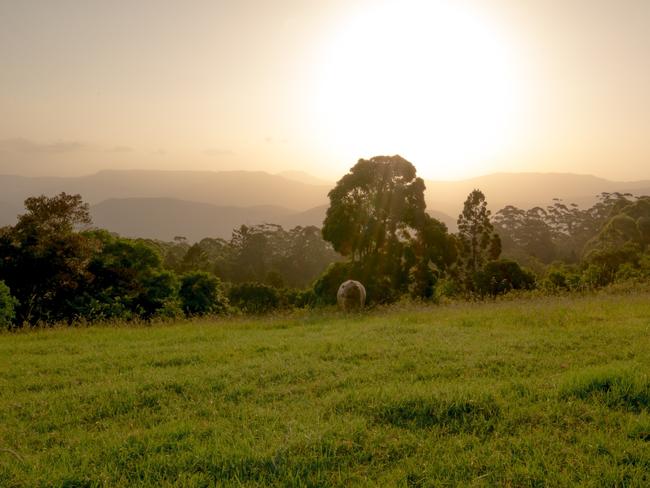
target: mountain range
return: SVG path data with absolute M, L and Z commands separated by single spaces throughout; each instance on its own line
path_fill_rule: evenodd
M 60 192 L 79 193 L 90 205 L 94 224 L 125 236 L 154 238 L 170 240 L 175 236 L 183 236 L 192 241 L 208 236 L 229 238 L 233 228 L 243 224 L 278 223 L 288 228 L 298 225 L 321 225 L 328 205 L 327 193 L 335 184 L 298 171 L 289 171 L 278 174 L 242 171 L 213 172 L 185 171 L 109 170 L 82 177 L 30 177 L 0 175 L 0 225 L 13 225 L 26 197 L 43 194 L 51 196 Z M 509 204 L 524 208 L 551 205 L 553 198 L 561 198 L 567 203 L 576 203 L 583 207 L 592 205 L 600 192 L 629 192 L 636 195 L 650 194 L 650 181 L 616 182 L 589 175 L 554 173 L 499 173 L 458 181 L 426 181 L 427 209 L 433 216 L 446 223 L 451 230 L 455 230 L 455 220 L 468 193 L 477 188 L 483 191 L 491 209 L 495 211 Z

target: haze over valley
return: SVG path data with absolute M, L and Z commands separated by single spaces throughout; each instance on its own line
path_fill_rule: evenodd
M 233 229 L 242 225 L 273 223 L 287 227 L 312 225 L 321 227 L 328 204 L 327 194 L 336 184 L 301 172 L 289 171 L 277 174 L 246 171 L 211 172 L 185 171 L 108 170 L 84 177 L 42 177 L 0 176 L 0 225 L 12 225 L 21 211 L 24 198 L 41 194 L 52 195 L 63 192 L 81 195 L 90 205 L 94 225 L 128 237 L 142 237 L 169 240 L 176 236 L 183 236 L 192 242 L 206 237 L 229 238 Z M 490 209 L 494 212 L 509 204 L 526 209 L 537 206 L 546 207 L 556 198 L 585 207 L 592 205 L 601 192 L 627 192 L 637 195 L 650 194 L 650 181 L 615 182 L 589 175 L 524 173 L 501 174 L 456 181 L 426 181 L 426 199 L 428 212 L 455 232 L 457 216 L 468 193 L 478 187 L 486 194 Z

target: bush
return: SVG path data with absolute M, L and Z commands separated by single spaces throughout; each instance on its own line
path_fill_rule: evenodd
M 641 280 L 643 277 L 641 270 L 630 263 L 623 263 L 618 269 L 615 276 L 615 282 L 628 281 Z
M 320 305 L 331 305 L 336 304 L 338 287 L 345 281 L 352 279 L 361 282 L 365 287 L 367 295 L 366 304 L 384 304 L 391 303 L 399 299 L 402 293 L 405 293 L 409 289 L 397 289 L 389 275 L 378 271 L 379 266 L 372 263 L 367 263 L 363 265 L 359 263 L 339 262 L 330 265 L 327 269 L 315 283 L 313 288 L 316 298 L 316 303 Z
M 197 315 L 225 313 L 228 308 L 228 300 L 223 291 L 221 281 L 217 277 L 204 272 L 197 271 L 186 274 L 181 279 L 180 289 L 178 293 L 181 301 L 181 306 L 186 315 L 190 316 Z
M 639 267 L 640 271 L 645 278 L 650 278 L 650 252 L 648 252 L 641 256 L 641 257 L 639 261 Z
M 304 308 L 313 307 L 317 302 L 317 297 L 315 293 L 312 289 L 300 290 L 293 289 L 286 292 L 286 298 L 288 305 L 297 308 Z
M 143 290 L 136 301 L 139 315 L 145 319 L 149 319 L 159 314 L 164 309 L 168 307 L 169 303 L 173 301 L 177 293 L 178 287 L 178 282 L 176 277 L 171 271 L 156 271 L 142 281 Z
M 548 292 L 554 293 L 564 291 L 578 291 L 583 285 L 580 274 L 569 266 L 557 264 L 550 267 L 545 277 L 541 284 L 541 288 Z
M 435 299 L 438 300 L 445 298 L 448 299 L 460 296 L 463 292 L 463 288 L 462 283 L 460 283 L 458 279 L 452 276 L 445 276 L 437 281 L 435 289 Z
M 83 234 L 94 243 L 95 251 L 87 267 L 88 278 L 76 292 L 74 299 L 70 301 L 73 312 L 69 319 L 94 320 L 118 320 L 150 319 L 161 315 L 169 316 L 174 314 L 173 310 L 176 306 L 178 283 L 176 276 L 171 272 L 163 269 L 158 251 L 147 242 L 121 238 L 101 229 Z
M 437 270 L 431 267 L 428 262 L 422 262 L 410 269 L 409 278 L 409 292 L 412 298 L 428 300 L 434 298 L 436 286 L 438 279 Z
M 270 286 L 259 283 L 246 283 L 235 285 L 230 289 L 229 296 L 230 303 L 245 313 L 258 314 L 268 313 L 279 308 L 282 302 L 280 292 L 276 289 Z
M 620 267 L 629 262 L 633 267 L 637 267 L 642 256 L 640 244 L 631 242 L 627 242 L 619 246 L 601 248 L 590 251 L 585 257 L 585 261 L 589 263 L 583 274 L 583 280 L 586 286 L 593 288 L 603 287 L 613 282 Z
M 516 262 L 503 259 L 489 262 L 475 277 L 475 286 L 478 293 L 482 296 L 488 295 L 495 296 L 505 293 L 511 290 L 527 290 L 535 288 L 535 278 L 533 274 L 521 268 Z
M 15 298 L 11 296 L 9 289 L 3 281 L 0 281 L 0 329 L 11 329 L 15 315 L 15 308 L 19 302 Z
M 316 297 L 316 302 L 321 305 L 331 305 L 336 304 L 336 298 L 338 289 L 341 283 L 349 279 L 352 273 L 350 263 L 344 262 L 337 262 L 330 265 L 316 281 L 313 287 L 314 293 Z
M 581 282 L 584 288 L 589 289 L 596 289 L 610 284 L 613 280 L 611 271 L 595 264 L 589 264 L 584 270 L 581 276 Z

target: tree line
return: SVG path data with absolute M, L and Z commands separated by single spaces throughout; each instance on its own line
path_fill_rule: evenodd
M 600 287 L 618 280 L 646 280 L 650 278 L 650 198 L 617 193 L 603 193 L 593 207 L 584 210 L 558 200 L 545 208 L 521 209 L 508 205 L 492 216 L 484 194 L 478 188 L 468 195 L 458 219 L 458 232 L 450 233 L 446 226 L 426 213 L 423 180 L 417 176 L 415 166 L 398 155 L 360 159 L 329 193 L 330 204 L 321 230 L 312 226 L 288 229 L 272 224 L 236 227 L 229 240 L 209 238 L 190 244 L 181 235 L 170 242 L 147 239 L 127 239 L 92 226 L 88 206 L 79 195 L 29 197 L 16 225 L 0 229 L 0 327 L 11 328 L 26 325 L 87 321 L 130 320 L 231 313 L 262 313 L 283 308 L 326 305 L 334 303 L 338 286 L 347 279 L 357 279 L 365 284 L 370 303 L 389 303 L 406 296 L 421 300 L 435 300 L 441 297 L 483 298 L 521 289 L 540 289 L 553 292 Z

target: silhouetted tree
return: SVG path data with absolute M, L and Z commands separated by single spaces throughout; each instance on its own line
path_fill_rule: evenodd
M 458 216 L 458 238 L 460 250 L 459 260 L 464 274 L 466 287 L 471 291 L 473 287 L 473 281 L 475 276 L 488 261 L 497 259 L 501 252 L 501 242 L 490 221 L 490 212 L 487 208 L 487 204 L 484 194 L 479 190 L 475 189 L 467 196 L 462 213 Z
M 438 254 L 445 255 L 447 250 L 433 249 L 440 235 L 446 236 L 446 228 L 426 214 L 424 195 L 425 186 L 423 180 L 417 176 L 415 167 L 400 156 L 379 156 L 367 160 L 361 159 L 337 184 L 329 193 L 330 203 L 322 229 L 323 237 L 333 245 L 334 249 L 351 260 L 349 271 L 367 287 L 369 300 L 389 301 L 406 291 L 414 276 L 422 277 L 425 283 L 431 281 L 431 276 L 426 272 L 431 258 L 438 259 Z M 428 290 L 427 285 L 418 289 Z
M 88 205 L 82 202 L 81 196 L 62 193 L 54 197 L 39 196 L 25 199 L 26 214 L 20 215 L 16 226 L 4 228 L 0 234 L 0 279 L 4 280 L 19 302 L 16 311 L 17 323 L 51 322 L 70 319 L 73 314 L 72 302 L 76 299 L 78 288 L 89 279 L 87 265 L 93 252 L 92 243 L 84 236 L 76 232 L 76 228 L 90 224 Z
M 361 159 L 337 184 L 329 193 L 330 203 L 322 230 L 324 238 L 333 244 L 335 250 L 345 256 L 350 256 L 353 261 L 361 261 L 370 255 L 384 253 L 391 246 L 403 239 L 411 240 L 421 226 L 425 216 L 424 183 L 422 179 L 417 177 L 415 167 L 409 162 L 399 156 L 379 156 L 367 160 Z
M 476 290 L 481 296 L 490 295 L 494 297 L 500 294 L 506 293 L 511 290 L 520 290 L 533 289 L 535 285 L 535 278 L 533 274 L 522 269 L 517 262 L 509 260 L 502 259 L 488 262 L 476 275 L 475 282 Z
M 274 233 L 282 231 L 280 226 L 271 224 L 252 226 L 243 225 L 233 231 L 230 243 L 233 250 L 233 260 L 231 269 L 230 280 L 236 283 L 246 282 L 263 281 L 267 274 L 272 268 L 272 262 L 277 258 L 273 254 L 274 247 L 270 241 L 283 239 Z
M 585 245 L 599 233 L 608 220 L 620 212 L 622 208 L 634 201 L 634 197 L 628 193 L 612 192 L 614 193 L 603 192 L 598 197 L 597 203 L 585 210 L 580 209 L 578 205 L 574 203 L 567 205 L 563 203 L 561 199 L 554 199 L 554 203 L 546 209 L 546 221 L 550 228 L 560 258 L 567 262 L 577 262 L 583 255 Z
M 180 266 L 180 271 L 183 272 L 206 270 L 209 268 L 208 256 L 199 243 L 196 243 L 189 248 L 183 257 Z
M 509 205 L 497 212 L 494 217 L 494 226 L 502 240 L 503 253 L 518 257 L 522 254 L 536 258 L 545 263 L 551 263 L 556 258 L 556 248 L 553 238 L 552 230 L 547 222 L 548 212 L 540 207 L 535 207 L 529 210 L 523 210 L 511 205 Z
M 622 266 L 627 265 L 632 269 L 638 268 L 650 244 L 648 229 L 648 222 L 650 222 L 650 197 L 641 197 L 634 201 L 630 201 L 625 205 L 621 205 L 621 199 L 617 200 L 617 205 L 613 207 L 618 213 L 610 218 L 595 237 L 589 241 L 585 247 L 584 260 L 590 267 L 590 274 L 592 285 L 605 285 L 613 281 Z
M 277 289 L 267 285 L 259 283 L 244 283 L 235 285 L 230 289 L 228 297 L 231 304 L 246 313 L 258 314 L 267 313 L 280 307 L 281 303 L 281 294 Z
M 341 259 L 340 255 L 334 251 L 332 245 L 323 239 L 320 229 L 314 226 L 298 226 L 288 231 L 286 243 L 283 247 L 284 255 L 276 264 L 276 270 L 287 285 L 297 287 L 308 285 L 330 264 Z

